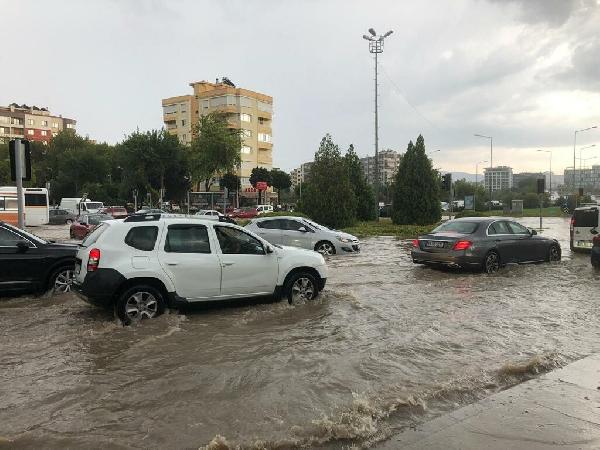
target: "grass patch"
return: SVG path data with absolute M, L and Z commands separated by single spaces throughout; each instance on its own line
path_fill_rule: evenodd
M 522 214 L 506 213 L 500 210 L 467 212 L 468 211 L 461 211 L 455 216 L 460 217 L 481 217 L 494 216 L 517 217 L 539 217 L 540 212 L 540 208 L 525 208 Z M 564 213 L 559 206 L 554 206 L 552 207 L 542 208 L 542 217 L 568 217 L 569 215 Z
M 432 230 L 437 224 L 421 226 L 419 225 L 396 225 L 388 218 L 381 218 L 379 222 L 375 221 L 363 222 L 365 221 L 358 222 L 353 226 L 345 228 L 341 231 L 343 231 L 361 238 L 377 236 L 394 236 L 400 239 L 404 239 L 415 238 L 419 235 L 425 234 Z

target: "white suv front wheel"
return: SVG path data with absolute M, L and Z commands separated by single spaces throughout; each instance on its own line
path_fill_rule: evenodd
M 130 325 L 132 322 L 156 317 L 164 312 L 165 308 L 165 303 L 162 293 L 154 287 L 149 285 L 139 285 L 130 288 L 123 292 L 117 301 L 116 306 L 117 315 L 124 325 Z
M 284 294 L 290 304 L 296 304 L 311 300 L 317 297 L 319 293 L 317 282 L 314 276 L 308 272 L 297 272 L 289 277 L 284 286 Z

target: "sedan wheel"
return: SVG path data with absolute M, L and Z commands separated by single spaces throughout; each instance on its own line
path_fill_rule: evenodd
M 491 274 L 495 273 L 499 270 L 500 266 L 500 263 L 499 258 L 497 253 L 493 252 L 491 252 L 486 256 L 484 264 L 484 268 L 486 273 Z
M 306 277 L 301 277 L 303 278 L 298 278 L 292 286 L 292 303 L 300 302 L 313 299 L 314 298 L 316 289 L 312 280 Z
M 560 249 L 556 245 L 552 245 L 549 250 L 549 261 L 552 262 L 556 262 L 561 260 L 561 254 Z
M 62 269 L 57 273 L 54 281 L 53 290 L 54 293 L 65 293 L 70 292 L 73 280 L 73 269 Z
M 330 242 L 325 241 L 318 243 L 315 250 L 323 255 L 334 255 L 335 253 L 335 247 Z

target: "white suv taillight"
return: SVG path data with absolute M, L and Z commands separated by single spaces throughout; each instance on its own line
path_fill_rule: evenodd
M 90 250 L 89 255 L 87 266 L 87 272 L 91 272 L 95 271 L 98 267 L 100 259 L 101 253 L 99 249 L 95 248 L 94 248 Z

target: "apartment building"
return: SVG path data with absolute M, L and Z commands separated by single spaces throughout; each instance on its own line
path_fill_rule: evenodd
M 36 106 L 20 105 L 12 103 L 7 106 L 0 106 L 0 142 L 7 142 L 13 139 L 26 139 L 30 141 L 37 141 L 46 144 L 59 132 L 65 129 L 75 129 L 76 121 L 72 119 L 65 118 L 61 115 L 57 116 L 50 113 L 47 108 L 41 108 Z
M 588 189 L 600 189 L 600 165 L 592 165 L 591 168 L 574 169 L 570 168 L 564 170 L 564 185 L 568 187 L 573 187 L 574 182 L 576 188 L 582 187 Z
M 402 154 L 390 149 L 389 149 L 378 152 L 379 168 L 379 181 L 381 185 L 391 184 L 398 170 L 402 156 Z M 360 159 L 364 174 L 369 184 L 374 184 L 376 167 L 374 156 L 368 156 Z
M 292 184 L 292 188 L 295 189 L 299 185 L 308 181 L 309 181 L 312 167 L 314 165 L 314 161 L 301 164 L 301 166 L 291 171 L 290 173 Z
M 200 116 L 216 111 L 227 114 L 230 124 L 234 128 L 243 130 L 243 142 L 240 150 L 242 162 L 238 174 L 241 179 L 242 193 L 249 197 L 254 196 L 256 191 L 251 186 L 249 180 L 252 169 L 256 167 L 263 167 L 271 170 L 273 165 L 272 123 L 273 105 L 272 97 L 261 93 L 237 87 L 227 78 L 213 82 L 203 81 L 190 83 L 193 93 L 191 94 L 162 99 L 163 117 L 165 128 L 172 134 L 177 135 L 182 144 L 190 144 L 192 139 L 193 127 L 198 121 Z
M 495 191 L 511 189 L 513 185 L 513 170 L 511 167 L 503 166 L 499 166 L 495 167 L 484 168 L 484 184 L 486 191 Z

